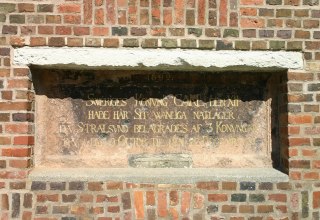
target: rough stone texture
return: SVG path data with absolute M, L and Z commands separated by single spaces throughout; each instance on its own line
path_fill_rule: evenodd
M 171 69 L 175 69 L 179 68 L 180 70 L 197 68 L 207 70 L 217 70 L 225 68 L 243 69 L 275 68 L 284 69 L 288 68 L 293 69 L 303 69 L 303 61 L 302 54 L 297 52 L 267 52 L 221 51 L 178 50 L 174 50 L 122 49 L 74 48 L 30 48 L 26 47 L 16 49 L 14 55 L 14 63 L 18 65 L 55 65 L 60 66 L 67 65 L 81 65 L 90 67 L 123 68 L 136 68 Z M 111 56 L 113 59 L 106 59 Z
M 264 86 L 265 81 L 272 78 L 266 73 L 254 76 L 248 73 L 236 74 L 230 72 L 227 76 L 218 73 L 214 74 L 205 73 L 197 74 L 188 72 L 177 74 L 173 72 L 147 72 L 143 74 L 132 71 L 113 72 L 109 71 L 67 72 L 66 75 L 59 71 L 43 70 L 33 70 L 33 80 L 36 92 L 36 122 L 37 126 L 36 137 L 38 147 L 35 151 L 35 167 L 99 167 L 103 168 L 140 167 L 172 167 L 176 168 L 199 167 L 233 168 L 246 167 L 272 167 L 272 161 L 270 155 L 272 147 L 275 152 L 278 145 L 275 138 L 271 144 L 270 136 L 272 124 L 271 106 L 270 102 L 264 101 L 267 97 L 274 98 L 274 106 L 277 99 L 272 95 L 267 93 L 266 87 L 277 85 L 268 83 Z M 276 122 L 274 121 L 274 129 L 277 129 Z M 158 86 L 164 82 L 166 86 Z M 66 81 L 68 86 L 62 86 Z M 55 86 L 60 82 L 61 86 Z

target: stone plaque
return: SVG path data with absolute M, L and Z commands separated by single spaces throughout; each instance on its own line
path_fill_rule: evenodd
M 33 75 L 36 93 L 36 139 L 35 158 L 37 167 L 45 166 L 56 167 L 215 167 L 220 168 L 231 167 L 272 167 L 271 156 L 270 124 L 271 112 L 270 102 L 266 90 L 266 79 L 263 74 L 217 73 L 173 72 L 113 71 L 79 71 L 37 70 Z

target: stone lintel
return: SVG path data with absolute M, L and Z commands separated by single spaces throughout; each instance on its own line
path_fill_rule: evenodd
M 62 68 L 83 69 L 87 68 L 104 69 L 126 69 L 157 70 L 161 70 L 220 71 L 247 71 L 260 70 L 264 71 L 281 69 L 304 70 L 304 62 L 302 53 L 298 52 L 270 51 L 207 51 L 203 50 L 161 49 L 127 49 L 119 48 L 115 49 L 107 48 L 72 48 L 64 47 L 60 48 L 42 47 L 23 47 L 14 50 L 14 65 L 31 65 L 48 68 Z

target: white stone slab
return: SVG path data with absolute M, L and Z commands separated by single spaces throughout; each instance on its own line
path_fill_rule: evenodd
M 215 51 L 170 49 L 127 49 L 119 48 L 115 49 L 103 48 L 72 48 L 64 47 L 60 48 L 44 47 L 23 47 L 14 50 L 14 65 L 29 65 L 62 67 L 73 68 L 79 67 L 84 68 L 88 67 L 95 68 L 118 69 L 132 69 L 181 70 L 221 70 L 225 69 L 230 70 L 246 70 L 271 69 L 294 69 L 299 70 L 304 69 L 303 53 L 295 52 L 288 52 L 280 51 L 276 52 L 266 51 Z
M 289 180 L 287 175 L 271 168 L 247 168 L 245 169 L 241 168 L 237 169 L 219 168 L 221 169 L 213 168 L 145 168 L 141 169 L 135 168 L 112 168 L 108 169 L 98 168 L 66 168 L 62 169 L 58 168 L 35 168 L 29 175 L 29 179 L 33 181 L 53 181 L 57 180 L 62 181 L 75 181 L 79 180 L 86 181 L 108 181 L 108 180 L 140 183 L 177 184 L 190 184 L 203 181 L 245 181 L 268 182 L 286 182 Z

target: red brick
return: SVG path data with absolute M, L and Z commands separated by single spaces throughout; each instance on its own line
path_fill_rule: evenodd
M 32 136 L 16 136 L 18 137 L 14 137 L 14 145 L 34 145 L 34 137 Z
M 74 35 L 79 36 L 85 35 L 89 35 L 90 34 L 90 30 L 89 27 L 73 27 Z
M 0 77 L 9 77 L 10 75 L 10 69 L 1 69 L 0 67 Z
M 185 1 L 183 0 L 175 0 L 177 1 L 173 1 L 175 2 L 174 9 L 175 15 L 175 19 L 174 24 L 178 25 L 181 24 L 181 25 L 184 24 L 184 5 Z
M 109 33 L 109 28 L 105 27 L 93 27 L 92 31 L 94 36 L 107 36 Z
M 31 37 L 30 40 L 30 46 L 42 46 L 46 45 L 46 38 L 42 37 Z
M 182 192 L 181 199 L 181 212 L 183 215 L 188 214 L 190 210 L 191 194 L 190 192 Z
M 104 23 L 104 9 L 100 8 L 98 9 L 96 9 L 95 12 L 95 24 L 98 25 L 103 25 Z
M 113 213 L 119 213 L 120 211 L 120 206 L 109 206 L 107 209 L 108 212 Z
M 124 189 L 123 188 L 123 182 L 109 181 L 111 182 L 107 182 L 107 189 L 118 190 Z
M 23 37 L 14 36 L 10 36 L 10 45 L 20 47 L 25 45 L 25 38 Z
M 320 169 L 320 160 L 316 160 L 312 162 L 312 168 L 319 169 Z
M 198 0 L 198 25 L 204 25 L 205 23 L 206 5 L 206 1 L 204 0 Z
M 208 201 L 213 202 L 223 202 L 228 200 L 227 194 L 208 194 Z
M 320 208 L 320 191 L 317 191 L 313 192 L 313 208 L 316 209 Z
M 301 180 L 301 172 L 295 171 L 291 171 L 289 175 L 290 177 L 290 179 L 295 180 Z
M 308 81 L 313 80 L 313 75 L 312 73 L 300 72 L 288 72 L 288 80 L 303 81 Z
M 319 172 L 306 172 L 308 173 L 304 173 L 303 178 L 307 180 L 318 180 L 319 178 Z
M 31 86 L 31 82 L 27 79 L 10 79 L 6 82 L 8 82 L 7 88 L 30 88 Z
M 144 219 L 145 214 L 144 213 L 144 207 L 143 192 L 141 191 L 135 191 L 134 194 L 134 200 L 135 214 L 135 218 L 138 219 Z
M 10 148 L 6 149 L 2 149 L 2 156 L 9 157 L 29 157 L 31 152 L 31 149 L 29 148 Z
M 218 182 L 198 182 L 197 184 L 197 188 L 201 189 L 210 190 L 217 190 L 219 189 L 218 184 Z
M 179 214 L 178 210 L 174 207 L 170 207 L 169 209 L 169 213 L 170 219 L 175 220 L 179 220 Z
M 288 119 L 289 124 L 305 124 L 312 123 L 312 116 L 310 115 L 290 115 L 289 114 Z
M 37 197 L 37 202 L 39 202 L 43 203 L 48 201 L 53 202 L 58 202 L 59 200 L 59 194 L 38 194 Z
M 289 128 L 288 126 L 288 134 L 290 135 L 299 134 L 300 132 L 300 127 L 296 126 L 292 127 L 294 126 L 290 126 Z
M 83 3 L 84 19 L 84 24 L 92 24 L 93 19 L 92 16 L 92 0 L 84 0 Z
M 226 0 L 222 0 L 220 1 L 219 12 L 220 12 L 219 23 L 220 26 L 226 26 L 227 24 L 228 6 L 227 8 L 228 4 L 228 1 Z
M 167 206 L 167 195 L 166 191 L 158 191 L 158 216 L 161 217 L 165 217 L 163 218 L 167 217 L 168 213 Z
M 28 174 L 28 171 L 0 171 L 0 178 L 5 179 L 26 179 Z
M 147 191 L 146 194 L 146 205 L 154 206 L 155 204 L 155 192 L 153 191 Z
M 317 150 L 315 149 L 302 149 L 302 156 L 309 157 L 313 157 L 317 155 Z
M 72 31 L 71 27 L 61 26 L 57 26 L 55 30 L 56 34 L 61 35 L 69 35 L 73 32 Z
M 310 161 L 306 160 L 291 160 L 290 163 L 290 168 L 294 168 L 309 169 L 310 167 Z
M 106 12 L 107 19 L 107 23 L 112 25 L 116 23 L 116 19 L 115 4 L 115 0 L 106 0 L 107 9 Z
M 81 11 L 81 9 L 80 4 L 60 4 L 62 5 L 58 5 L 58 12 L 61 13 L 80 13 Z
M 80 15 L 76 15 L 68 14 L 69 15 L 64 15 L 63 18 L 64 19 L 64 23 L 69 24 L 80 24 L 81 22 L 81 17 Z
M 11 91 L 1 91 L 1 98 L 4 100 L 12 100 L 12 98 L 13 92 Z
M 30 211 L 23 211 L 22 218 L 24 220 L 32 220 L 32 212 Z
M 287 195 L 285 194 L 271 194 L 268 196 L 269 200 L 271 200 L 277 202 L 287 202 Z
M 303 146 L 310 145 L 310 138 L 289 138 L 289 146 Z
M 241 8 L 240 11 L 240 15 L 245 16 L 256 16 L 257 14 L 257 9 L 255 8 Z
M 261 28 L 265 27 L 265 24 L 264 19 L 254 18 L 241 18 L 240 23 L 241 27 L 246 28 Z
M 163 12 L 163 24 L 166 25 L 171 25 L 173 20 L 172 14 L 172 10 L 170 9 L 165 9 Z
M 15 168 L 26 168 L 30 167 L 31 163 L 31 161 L 29 160 L 10 160 L 9 162 L 9 166 Z

